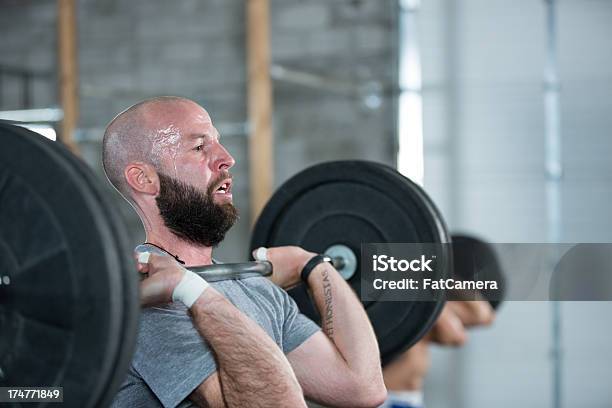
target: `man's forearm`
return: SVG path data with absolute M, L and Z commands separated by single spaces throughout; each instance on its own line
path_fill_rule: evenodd
M 305 406 L 303 395 L 299 384 L 287 360 L 280 349 L 262 328 L 241 312 L 223 296 L 212 288 L 209 288 L 190 309 L 194 325 L 215 352 L 219 367 L 219 377 L 225 401 L 229 407 L 238 406 L 260 407 L 281 406 Z
M 322 327 L 327 336 L 331 339 L 353 373 L 375 385 L 382 384 L 382 376 L 377 341 L 373 329 L 360 301 L 350 287 L 333 267 L 327 263 L 322 263 L 313 270 L 308 279 L 308 283 L 321 318 Z

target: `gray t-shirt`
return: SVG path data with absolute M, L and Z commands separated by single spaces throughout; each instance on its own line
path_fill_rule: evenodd
M 165 306 L 146 309 L 142 311 L 136 350 L 126 379 L 122 385 L 112 405 L 117 408 L 160 407 L 188 407 L 193 406 L 188 400 L 184 401 L 195 388 L 217 370 L 216 362 L 208 345 L 202 338 L 195 328 L 185 306 L 179 303 L 173 303 Z M 254 277 L 241 280 L 229 280 L 210 283 L 214 288 L 220 292 L 240 310 L 260 325 L 286 354 L 293 350 L 320 329 L 315 323 L 300 313 L 295 303 L 286 292 L 264 277 Z

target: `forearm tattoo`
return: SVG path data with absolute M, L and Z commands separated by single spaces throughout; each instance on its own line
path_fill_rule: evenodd
M 326 333 L 329 338 L 333 340 L 334 333 L 333 324 L 333 310 L 332 291 L 332 287 L 331 282 L 329 278 L 329 272 L 327 268 L 322 272 L 323 282 L 323 288 L 325 308 L 325 313 L 323 321 L 323 325 Z

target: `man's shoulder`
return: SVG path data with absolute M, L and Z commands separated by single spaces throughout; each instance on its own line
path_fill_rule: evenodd
M 251 277 L 240 279 L 231 279 L 215 282 L 211 282 L 211 285 L 222 292 L 237 289 L 264 293 L 277 294 L 283 290 L 280 288 L 267 278 L 260 276 Z M 235 293 L 240 293 L 240 290 L 239 290 Z
M 265 302 L 277 307 L 283 307 L 285 303 L 284 300 L 286 293 L 280 288 L 267 278 L 263 277 L 252 277 L 238 280 L 230 280 L 217 282 L 213 282 L 212 286 L 223 294 L 239 308 L 246 307 L 253 302 Z

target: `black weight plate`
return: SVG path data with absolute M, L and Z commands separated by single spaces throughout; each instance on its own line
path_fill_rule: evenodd
M 125 316 L 123 300 L 125 293 L 123 278 L 129 255 L 116 252 L 113 230 L 96 197 L 74 166 L 59 153 L 62 147 L 24 129 L 1 124 L 0 137 L 3 147 L 0 151 L 0 256 L 13 259 L 10 285 L 0 286 L 0 330 L 3 334 L 0 350 L 0 367 L 3 373 L 0 384 L 15 386 L 64 386 L 64 405 L 69 406 L 89 407 L 97 404 L 115 370 Z
M 411 346 L 423 337 L 431 328 L 435 323 L 444 306 L 444 301 L 440 300 L 435 306 L 428 310 L 426 305 L 422 305 L 423 309 L 421 314 L 416 314 L 407 313 L 405 319 L 387 336 L 386 343 L 387 350 L 393 350 L 381 358 L 384 366 L 402 351 Z M 417 241 L 420 242 L 451 243 L 451 239 L 442 215 L 434 203 L 423 189 L 409 179 L 399 173 L 396 169 L 380 163 L 372 163 L 385 171 L 388 176 L 396 179 L 398 183 L 409 183 L 412 187 L 416 199 L 424 208 L 424 212 L 431 214 L 431 221 L 435 224 L 430 224 L 436 232 L 434 235 L 441 237 L 439 241 Z M 448 250 L 448 245 L 441 246 L 441 251 L 446 257 L 445 263 L 447 268 L 437 271 L 438 279 L 451 276 L 453 267 L 453 255 L 452 251 Z M 407 348 L 403 340 L 410 335 L 410 331 L 414 327 L 420 327 L 421 329 L 418 334 L 413 340 Z M 421 319 L 415 323 L 410 323 L 415 319 L 415 315 Z M 425 303 L 435 303 L 433 302 L 417 302 L 422 304 Z
M 379 338 L 382 362 L 384 366 L 400 353 L 414 344 L 428 332 L 435 322 L 443 307 L 443 302 L 405 302 L 398 308 L 394 310 L 395 315 L 391 316 L 383 309 L 376 315 L 368 313 Z M 399 173 L 395 169 L 381 163 L 367 162 L 369 164 L 376 166 L 395 182 L 402 184 L 409 183 L 414 200 L 421 206 L 425 213 L 429 213 L 432 217 L 428 221 L 433 228 L 443 238 L 439 241 L 429 240 L 427 238 L 402 241 L 403 242 L 449 242 L 447 230 L 442 217 L 437 208 L 424 191 L 417 185 Z M 442 274 L 436 278 L 441 278 L 447 275 L 452 267 L 451 263 L 452 253 L 448 253 L 446 264 L 448 269 L 437 271 Z M 384 340 L 380 341 L 381 335 Z
M 340 161 L 320 164 L 307 169 L 296 175 L 281 186 L 265 207 L 255 227 L 251 243 L 251 249 L 263 246 L 297 245 L 314 252 L 322 252 L 332 245 L 341 244 L 348 246 L 359 257 L 361 243 L 390 242 L 438 243 L 449 241 L 444 223 L 433 203 L 419 187 L 389 167 L 376 163 L 361 161 Z M 363 302 L 378 337 L 382 360 L 386 363 L 399 353 L 418 341 L 431 327 L 442 307 L 442 302 Z M 289 292 L 303 313 L 317 321 L 318 316 L 304 287 L 299 287 Z M 358 265 L 357 272 L 348 282 L 359 295 L 361 282 Z
M 482 296 L 486 299 L 495 310 L 499 308 L 503 300 L 506 288 L 506 280 L 503 272 L 501 263 L 496 254 L 493 246 L 479 238 L 470 235 L 460 234 L 452 234 L 453 258 L 453 275 L 454 279 L 474 281 L 478 275 L 478 280 L 495 280 L 498 284 L 498 290 L 492 290 L 490 289 L 481 291 Z
M 124 254 L 131 254 L 133 250 L 127 241 L 128 233 L 125 227 L 125 223 L 120 214 L 120 210 L 114 205 L 98 179 L 84 162 L 65 148 L 57 149 L 68 161 L 72 162 L 75 168 L 87 183 L 94 194 L 104 213 L 108 218 L 108 224 L 111 228 L 113 233 L 115 246 L 117 253 L 122 255 L 117 259 L 122 265 L 120 276 L 122 281 L 123 314 L 121 331 L 118 337 L 118 349 L 113 362 L 109 367 L 111 371 L 106 377 L 108 382 L 100 385 L 101 394 L 94 406 L 106 406 L 110 405 L 119 387 L 123 381 L 132 358 L 136 342 L 140 310 L 138 287 L 138 281 L 133 260 Z

